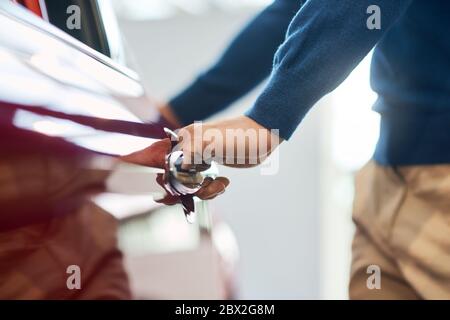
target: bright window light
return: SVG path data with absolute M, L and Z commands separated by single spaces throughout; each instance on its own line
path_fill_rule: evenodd
M 233 9 L 247 7 L 261 7 L 269 4 L 274 0 L 188 0 L 135 0 L 131 1 L 127 0 L 112 0 L 117 13 L 120 17 L 131 20 L 146 20 L 163 19 L 168 18 L 180 12 L 191 14 L 204 14 L 210 9 Z
M 358 170 L 361 167 L 372 157 L 379 134 L 379 115 L 371 109 L 375 101 L 377 96 L 371 89 L 369 83 L 370 65 L 371 55 L 369 55 L 355 70 L 341 86 L 333 93 L 334 99 L 337 105 L 333 111 L 332 137 L 332 154 L 333 160 L 339 168 L 350 172 Z

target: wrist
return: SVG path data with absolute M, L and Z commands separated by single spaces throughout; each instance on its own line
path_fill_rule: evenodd
M 164 104 L 158 107 L 161 117 L 160 115 L 160 119 L 159 123 L 164 124 L 171 129 L 174 129 L 179 128 L 182 126 L 181 122 L 173 111 L 170 105 L 168 104 Z

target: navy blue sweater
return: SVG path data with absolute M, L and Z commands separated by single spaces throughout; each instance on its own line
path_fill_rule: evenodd
M 184 124 L 203 119 L 223 109 L 248 92 L 269 75 L 269 81 L 252 108 L 245 114 L 268 129 L 279 129 L 281 138 L 289 139 L 310 108 L 320 99 L 339 85 L 368 53 L 374 47 L 371 76 L 371 84 L 379 97 L 374 107 L 381 115 L 381 132 L 374 159 L 381 164 L 396 165 L 450 163 L 450 35 L 450 0 L 276 0 L 246 26 L 214 65 L 200 76 L 188 87 L 170 101 L 175 113 Z M 381 10 L 381 29 L 370 30 L 367 26 L 367 20 L 371 14 L 367 10 L 370 5 L 377 5 Z

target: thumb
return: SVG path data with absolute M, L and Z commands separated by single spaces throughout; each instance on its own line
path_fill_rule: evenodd
M 154 143 L 146 148 L 121 157 L 120 159 L 123 161 L 135 164 L 156 168 L 164 168 L 166 155 L 171 151 L 171 143 L 169 139 L 164 139 Z

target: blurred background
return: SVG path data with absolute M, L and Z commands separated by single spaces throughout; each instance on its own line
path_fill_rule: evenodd
M 254 299 L 346 299 L 350 262 L 351 242 L 354 230 L 351 219 L 354 175 L 371 157 L 377 140 L 379 118 L 370 108 L 376 98 L 369 86 L 370 54 L 339 88 L 323 99 L 307 116 L 291 140 L 280 147 L 279 171 L 273 175 L 262 175 L 259 168 L 242 170 L 219 167 L 221 174 L 230 177 L 231 184 L 226 193 L 213 201 L 196 203 L 200 221 L 193 225 L 186 224 L 180 207 L 161 207 L 147 194 L 103 194 L 95 201 L 121 220 L 119 238 L 134 295 L 138 298 L 218 299 L 229 298 Z M 189 84 L 196 75 L 210 65 L 249 19 L 269 4 L 271 0 L 52 0 L 14 1 L 30 8 L 41 5 L 40 16 L 120 64 L 125 64 L 138 73 L 150 97 L 165 101 Z M 122 175 L 115 173 L 112 183 L 129 193 L 151 179 L 140 171 L 127 171 Z M 240 115 L 250 107 L 262 88 L 263 84 L 216 118 Z M 80 5 L 84 26 L 79 30 L 66 30 L 66 7 L 70 4 Z M 150 101 L 139 103 L 139 114 L 148 120 L 157 115 Z M 101 141 L 106 147 L 121 145 L 114 139 Z M 95 69 L 86 68 L 93 78 Z M 95 58 L 103 61 L 104 56 Z
M 236 270 L 237 279 L 234 284 L 237 299 L 347 299 L 347 283 L 349 274 L 351 241 L 353 233 L 351 218 L 354 173 L 369 160 L 374 149 L 378 133 L 378 115 L 370 110 L 375 97 L 369 86 L 369 55 L 339 88 L 321 101 L 307 117 L 290 142 L 280 146 L 280 171 L 274 176 L 261 176 L 258 168 L 244 171 L 220 167 L 220 172 L 231 178 L 231 185 L 224 195 L 210 203 L 215 216 L 226 222 L 234 234 L 239 252 Z M 131 65 L 141 76 L 148 93 L 157 99 L 166 100 L 183 88 L 201 71 L 214 61 L 233 35 L 271 0 L 113 0 Z M 218 117 L 228 117 L 240 114 L 250 107 L 261 88 L 259 88 Z M 179 293 L 178 298 L 198 297 L 188 290 Z

